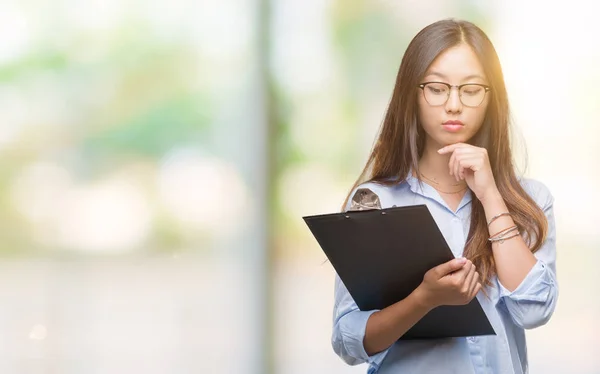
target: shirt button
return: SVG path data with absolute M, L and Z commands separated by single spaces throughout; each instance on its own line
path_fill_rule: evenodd
M 451 220 L 454 222 L 459 222 L 460 221 L 459 218 L 455 217 Z
M 468 337 L 468 340 L 473 343 L 477 340 L 476 339 L 475 337 Z

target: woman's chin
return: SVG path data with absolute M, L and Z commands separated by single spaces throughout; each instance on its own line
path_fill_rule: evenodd
M 469 139 L 469 137 L 463 135 L 455 134 L 447 134 L 444 136 L 432 139 L 435 143 L 439 144 L 441 147 L 453 144 L 460 143 L 467 143 Z

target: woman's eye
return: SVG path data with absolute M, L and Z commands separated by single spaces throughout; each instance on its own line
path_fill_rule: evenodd
M 428 85 L 427 87 L 430 92 L 437 95 L 438 94 L 442 94 L 446 93 L 447 89 L 447 87 L 438 85 Z
M 481 92 L 482 88 L 478 86 L 474 86 L 476 87 L 464 87 L 463 90 L 463 94 L 470 95 L 475 95 Z

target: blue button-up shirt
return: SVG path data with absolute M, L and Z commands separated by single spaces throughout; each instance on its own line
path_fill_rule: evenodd
M 548 190 L 542 183 L 529 179 L 522 179 L 521 185 L 543 210 L 548 220 L 547 237 L 543 245 L 535 254 L 537 262 L 519 286 L 512 292 L 506 289 L 494 275 L 487 297 L 480 292 L 477 297 L 497 335 L 429 340 L 397 341 L 387 349 L 371 356 L 366 353 L 363 343 L 368 317 L 376 310 L 360 311 L 341 280 L 336 275 L 332 341 L 333 350 L 347 363 L 351 365 L 369 363 L 368 374 L 409 373 L 458 373 L 463 374 L 502 373 L 519 374 L 528 372 L 527 350 L 524 329 L 531 329 L 547 323 L 554 310 L 558 294 L 555 265 L 556 249 L 555 226 L 553 212 L 553 198 Z M 470 225 L 471 203 L 472 195 L 468 189 L 455 212 L 451 210 L 435 189 L 424 182 L 420 182 L 412 175 L 404 181 L 390 187 L 370 182 L 359 186 L 369 188 L 380 197 L 381 208 L 422 204 L 427 206 L 456 258 L 462 256 Z

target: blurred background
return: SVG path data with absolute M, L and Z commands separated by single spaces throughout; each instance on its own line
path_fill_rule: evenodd
M 304 223 L 301 216 L 337 211 L 364 164 L 390 97 L 401 57 L 410 39 L 423 27 L 445 17 L 472 20 L 488 33 L 500 55 L 512 104 L 518 162 L 525 175 L 543 181 L 554 194 L 558 233 L 558 275 L 561 295 L 555 315 L 548 325 L 528 332 L 531 373 L 600 373 L 600 297 L 598 209 L 599 149 L 600 26 L 593 1 L 541 2 L 454 0 L 200 0 L 143 1 L 133 0 L 2 0 L 0 15 L 0 372 L 5 373 L 323 373 L 365 373 L 366 366 L 348 367 L 332 352 L 330 344 L 334 272 Z

